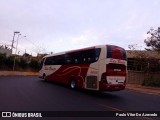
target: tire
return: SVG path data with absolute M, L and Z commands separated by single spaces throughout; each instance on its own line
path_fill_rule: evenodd
M 73 78 L 70 82 L 70 87 L 71 89 L 75 89 L 76 87 L 76 82 Z
M 46 83 L 47 81 L 46 76 L 47 75 L 43 74 L 43 78 Z

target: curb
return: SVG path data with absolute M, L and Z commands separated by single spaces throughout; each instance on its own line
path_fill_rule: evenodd
M 160 95 L 160 88 L 152 87 L 145 86 L 133 84 L 127 84 L 126 87 L 126 89 L 131 90 L 132 90 L 144 93 L 151 94 Z
M 27 72 L 13 71 L 0 71 L 0 76 L 12 76 L 16 75 L 21 76 L 38 76 L 38 72 Z

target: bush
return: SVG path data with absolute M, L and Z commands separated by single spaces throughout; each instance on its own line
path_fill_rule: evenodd
M 6 61 L 6 65 L 11 68 L 12 67 L 13 67 L 14 60 L 14 56 L 10 56 L 8 57 L 7 57 Z
M 21 68 L 26 68 L 27 66 L 28 65 L 26 60 L 22 58 L 21 58 L 19 62 L 18 63 Z
M 29 65 L 31 68 L 37 70 L 39 68 L 39 64 L 37 60 L 34 60 L 32 59 Z
M 16 60 L 15 57 L 16 56 L 9 56 L 7 57 L 5 53 L 0 53 L 0 70 L 11 70 L 13 69 L 14 59 L 15 59 L 15 67 L 16 69 L 14 70 L 18 70 L 22 71 L 20 70 L 27 71 L 29 70 L 34 71 L 38 71 L 39 69 L 39 64 L 38 60 L 33 59 L 29 62 L 30 61 L 24 58 L 19 56 L 20 57 L 16 57 Z
M 0 53 L 0 65 L 4 65 L 6 61 L 7 57 L 6 58 L 6 54 Z

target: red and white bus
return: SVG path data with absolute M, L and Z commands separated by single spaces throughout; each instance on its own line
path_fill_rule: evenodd
M 44 57 L 41 61 L 41 70 L 38 72 L 40 73 L 40 77 L 47 81 L 52 81 L 65 84 L 70 86 L 72 88 L 81 88 L 90 90 L 103 91 L 117 91 L 122 90 L 124 89 L 126 84 L 127 68 L 127 62 L 126 51 L 122 48 L 117 46 L 111 45 L 100 45 L 98 46 L 90 47 L 82 49 L 75 50 L 48 55 Z

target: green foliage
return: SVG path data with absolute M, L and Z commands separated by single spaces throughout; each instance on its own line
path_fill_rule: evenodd
M 39 64 L 37 60 L 34 60 L 32 59 L 29 65 L 30 67 L 34 69 L 38 69 L 39 68 Z
M 27 66 L 28 65 L 26 60 L 22 58 L 20 58 L 20 61 L 18 63 L 21 68 L 26 68 Z
M 29 59 L 27 62 L 27 59 L 24 58 L 26 57 L 20 56 L 16 58 L 15 65 L 16 65 L 15 67 L 16 69 L 14 70 L 25 70 L 23 71 L 27 70 L 31 70 L 36 71 L 39 69 L 39 65 L 38 60 L 32 59 L 29 63 Z M 8 56 L 7 58 L 6 54 L 2 53 L 0 53 L 0 69 L 3 70 L 11 70 L 13 67 L 15 56 Z
M 6 59 L 6 54 L 4 53 L 0 53 L 0 65 L 4 65 L 6 61 L 7 57 Z
M 7 57 L 5 66 L 6 64 L 8 67 L 12 67 L 14 62 L 14 56 L 10 56 L 8 57 Z
M 150 77 L 146 79 L 145 79 L 142 84 L 142 85 L 147 86 L 156 87 L 160 87 L 160 78 L 156 78 Z
M 160 71 L 160 64 L 159 60 L 154 58 L 150 58 L 148 61 L 148 72 L 156 72 Z
M 147 33 L 147 34 L 151 35 L 144 40 L 144 41 L 146 45 L 148 48 L 145 49 L 148 50 L 160 51 L 160 27 L 158 27 L 158 30 L 154 30 L 152 27 Z

